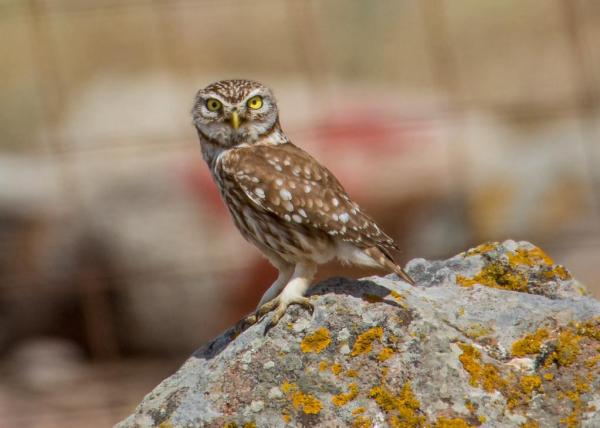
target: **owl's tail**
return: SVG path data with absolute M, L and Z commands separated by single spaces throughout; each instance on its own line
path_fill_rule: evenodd
M 402 279 L 407 282 L 411 285 L 415 285 L 414 281 L 403 268 L 399 266 L 392 260 L 390 256 L 386 254 L 377 247 L 372 247 L 365 250 L 365 253 L 370 256 L 373 260 L 377 261 L 381 266 L 395 273 Z

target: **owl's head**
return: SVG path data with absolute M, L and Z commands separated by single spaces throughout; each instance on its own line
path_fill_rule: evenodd
M 278 124 L 278 112 L 275 100 L 271 90 L 258 82 L 246 80 L 223 80 L 211 84 L 197 93 L 192 111 L 193 121 L 202 139 L 223 147 L 231 147 L 243 143 L 253 143 L 263 136 L 271 132 Z

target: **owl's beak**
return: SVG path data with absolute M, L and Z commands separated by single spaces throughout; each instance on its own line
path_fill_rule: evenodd
M 232 127 L 236 130 L 239 128 L 240 124 L 240 119 L 239 115 L 237 111 L 233 111 L 231 115 L 231 123 Z

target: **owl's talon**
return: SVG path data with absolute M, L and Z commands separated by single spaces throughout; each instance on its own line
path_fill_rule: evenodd
M 282 301 L 278 298 L 272 300 L 278 300 L 278 304 L 272 316 L 266 325 L 263 334 L 266 335 L 272 328 L 276 326 L 281 319 L 285 314 L 288 307 L 295 304 L 299 305 L 306 309 L 310 313 L 311 317 L 314 313 L 314 306 L 307 297 L 297 297 L 292 300 Z M 259 308 L 262 309 L 263 307 Z

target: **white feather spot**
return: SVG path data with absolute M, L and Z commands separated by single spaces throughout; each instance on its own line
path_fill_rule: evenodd
M 337 207 L 339 204 L 339 200 L 336 198 L 332 198 L 331 202 L 332 202 L 333 205 Z
M 291 222 L 291 218 L 290 215 L 286 214 L 285 213 L 284 218 L 285 220 L 289 222 L 290 220 Z
M 254 192 L 259 198 L 264 199 L 265 197 L 265 193 L 263 189 L 261 188 L 255 188 Z
M 273 167 L 278 171 L 281 172 L 282 170 L 282 169 L 281 165 L 277 164 Z
M 302 222 L 302 218 L 298 215 L 293 213 L 292 218 L 295 222 L 300 223 Z
M 251 181 L 254 183 L 259 183 L 260 179 L 259 181 L 258 177 L 251 177 Z
M 292 172 L 295 176 L 299 176 L 301 172 L 301 169 L 297 166 L 295 166 L 292 171 Z
M 300 208 L 298 211 L 301 216 L 307 218 L 307 215 L 304 209 Z
M 310 192 L 312 189 L 313 188 L 309 185 L 305 185 L 304 188 L 305 193 L 310 193 Z
M 336 221 L 340 220 L 339 219 L 338 215 L 335 213 L 333 215 L 332 213 L 332 218 Z
M 290 181 L 289 184 L 289 185 L 291 189 L 295 189 L 296 187 L 296 183 L 294 181 Z
M 341 222 L 346 223 L 348 222 L 350 218 L 349 214 L 345 212 L 340 215 L 339 218 Z
M 281 189 L 279 193 L 282 199 L 286 201 L 288 201 L 292 199 L 292 194 L 286 189 Z
M 283 180 L 279 178 L 275 180 L 275 184 L 278 186 L 282 186 L 283 184 Z
M 294 207 L 292 203 L 288 201 L 287 200 L 284 204 L 284 207 L 287 211 L 292 212 L 294 211 Z

